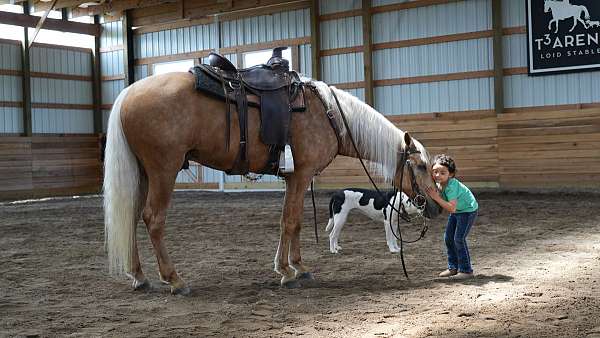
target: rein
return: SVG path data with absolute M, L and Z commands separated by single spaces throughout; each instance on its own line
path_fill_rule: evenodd
M 395 207 L 395 203 L 398 192 L 398 188 L 394 188 L 394 200 L 391 204 L 388 200 L 388 205 L 391 209 L 390 218 L 390 229 L 392 230 L 392 234 L 400 241 L 400 254 L 403 271 L 407 279 L 410 279 L 407 273 L 403 252 L 403 243 L 415 243 L 424 237 L 428 229 L 428 226 L 424 219 L 424 226 L 419 237 L 415 240 L 411 241 L 406 241 L 402 240 L 402 236 L 400 228 L 400 218 L 407 222 L 412 222 L 402 203 L 400 201 L 399 210 Z M 345 115 L 342 109 L 337 96 L 331 87 L 330 90 L 333 96 L 354 149 L 361 164 L 365 172 L 371 183 L 381 198 L 385 199 L 385 197 L 377 186 L 366 167 L 354 140 Z M 418 187 L 413 169 L 410 163 L 409 155 L 419 153 L 418 151 L 414 152 L 410 152 L 405 146 L 402 150 L 401 166 L 400 167 L 401 173 L 400 184 L 402 185 L 404 173 L 404 165 L 408 167 L 411 174 L 411 182 L 412 188 L 416 195 L 415 199 L 420 196 L 422 196 Z M 393 214 L 394 210 L 397 215 L 397 226 L 398 234 L 395 233 L 392 226 Z M 422 206 L 425 207 L 426 199 Z M 327 113 L 329 116 L 329 111 Z

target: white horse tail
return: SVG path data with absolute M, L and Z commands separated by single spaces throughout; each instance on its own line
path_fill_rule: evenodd
M 132 152 L 123 132 L 121 120 L 121 105 L 130 87 L 126 87 L 118 96 L 114 103 L 109 117 L 105 152 L 104 171 L 104 182 L 103 189 L 104 193 L 105 235 L 105 247 L 108 254 L 110 274 L 131 273 L 135 228 L 139 215 L 136 216 L 139 197 L 139 183 L 140 177 L 137 160 Z
M 589 20 L 590 18 L 589 12 L 588 11 L 586 7 L 582 5 L 580 6 L 585 13 L 585 19 Z

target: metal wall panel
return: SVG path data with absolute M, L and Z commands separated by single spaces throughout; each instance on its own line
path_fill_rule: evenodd
M 64 80 L 57 79 L 39 78 L 31 78 L 31 99 L 33 103 L 51 103 L 74 104 L 93 104 L 92 87 L 92 81 L 86 81 Z
M 421 0 L 372 0 L 372 7 L 381 6 L 393 4 L 404 3 L 410 2 L 419 1 Z
M 373 59 L 374 79 L 378 80 L 408 77 L 422 76 L 462 72 L 488 70 L 493 69 L 493 44 L 491 38 L 477 39 L 401 48 L 377 50 L 373 52 Z
M 100 48 L 105 48 L 115 46 L 123 45 L 123 41 L 122 20 L 106 23 L 101 24 L 103 29 L 101 36 L 100 43 Z
M 18 102 L 22 101 L 22 79 L 20 76 L 16 76 L 0 75 L 0 101 Z
M 365 89 L 363 88 L 358 88 L 356 89 L 347 89 L 346 91 L 358 98 L 362 101 L 364 102 L 365 100 Z
M 526 26 L 526 1 L 518 0 L 502 0 L 502 23 L 503 27 L 511 27 Z
M 487 110 L 493 108 L 493 78 L 483 78 L 479 79 L 473 79 L 425 83 L 393 86 L 375 87 L 374 94 L 375 108 L 380 112 L 387 115 L 396 115 L 435 112 L 447 112 L 473 110 Z
M 584 72 L 580 73 L 563 74 L 531 77 L 525 74 L 504 77 L 504 103 L 506 108 L 551 105 L 573 104 L 584 103 L 595 103 L 600 102 L 600 72 Z
M 21 46 L 13 44 L 0 43 L 0 69 L 15 70 L 21 70 L 22 61 L 21 60 Z
M 148 77 L 148 65 L 138 65 L 134 67 L 134 77 L 135 81 L 141 80 L 142 79 Z
M 35 46 L 30 49 L 30 65 L 32 73 L 33 72 L 51 73 L 86 76 L 91 76 L 92 72 L 92 58 L 91 53 L 80 51 L 64 49 L 52 48 Z
M 312 56 L 311 47 L 310 43 L 305 45 L 299 45 L 299 58 L 298 62 L 299 66 L 299 72 L 303 75 L 307 77 L 312 77 Z
M 327 56 L 321 58 L 321 69 L 323 81 L 331 84 L 364 81 L 364 62 L 363 53 L 351 53 L 347 54 L 343 54 Z
M 320 29 L 321 49 L 323 50 L 359 46 L 363 44 L 362 20 L 362 16 L 356 16 L 341 19 L 324 21 L 320 23 Z
M 124 74 L 124 50 L 118 50 L 116 51 L 108 52 L 104 52 L 100 53 L 100 60 L 101 72 L 102 76 L 112 76 Z
M 217 47 L 218 40 L 216 24 L 208 24 L 204 25 L 200 25 L 147 33 L 134 35 L 134 58 L 142 58 L 185 53 L 196 51 L 213 49 Z
M 221 41 L 221 47 L 231 47 L 231 46 L 252 44 L 310 36 L 310 9 L 300 9 L 298 10 L 275 13 L 268 15 L 245 18 L 229 21 L 225 21 L 221 23 L 221 34 L 223 41 Z
M 372 19 L 373 25 L 373 43 L 379 43 L 453 34 L 487 30 L 492 29 L 492 17 L 491 0 L 467 0 L 469 1 L 455 2 L 444 4 L 375 14 Z
M 503 36 L 503 68 L 527 67 L 527 40 L 525 34 L 517 34 L 511 35 Z
M 107 131 L 108 121 L 110 114 L 111 111 L 109 110 L 102 110 L 102 129 L 105 134 Z
M 32 129 L 33 133 L 93 133 L 93 110 L 46 109 L 34 108 L 32 111 Z
M 6 107 L 0 107 L 0 133 L 23 133 L 23 125 L 22 108 Z
M 103 81 L 101 87 L 102 99 L 101 103 L 104 105 L 108 104 L 112 104 L 117 97 L 120 92 L 124 89 L 125 84 L 125 80 L 115 80 L 113 81 Z
M 343 1 L 335 0 L 320 0 L 319 3 L 319 13 L 320 15 L 333 13 L 346 11 L 358 9 L 362 8 L 362 0 L 347 0 Z

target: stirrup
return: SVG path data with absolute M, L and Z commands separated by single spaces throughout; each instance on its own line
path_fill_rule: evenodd
M 286 144 L 283 151 L 280 153 L 279 164 L 279 171 L 282 173 L 293 173 L 294 171 L 294 164 L 293 157 L 290 145 Z

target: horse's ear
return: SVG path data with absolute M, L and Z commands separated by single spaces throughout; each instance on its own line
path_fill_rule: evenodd
M 404 139 L 405 147 L 407 148 L 411 146 L 412 142 L 412 138 L 408 132 L 405 132 L 404 135 Z

